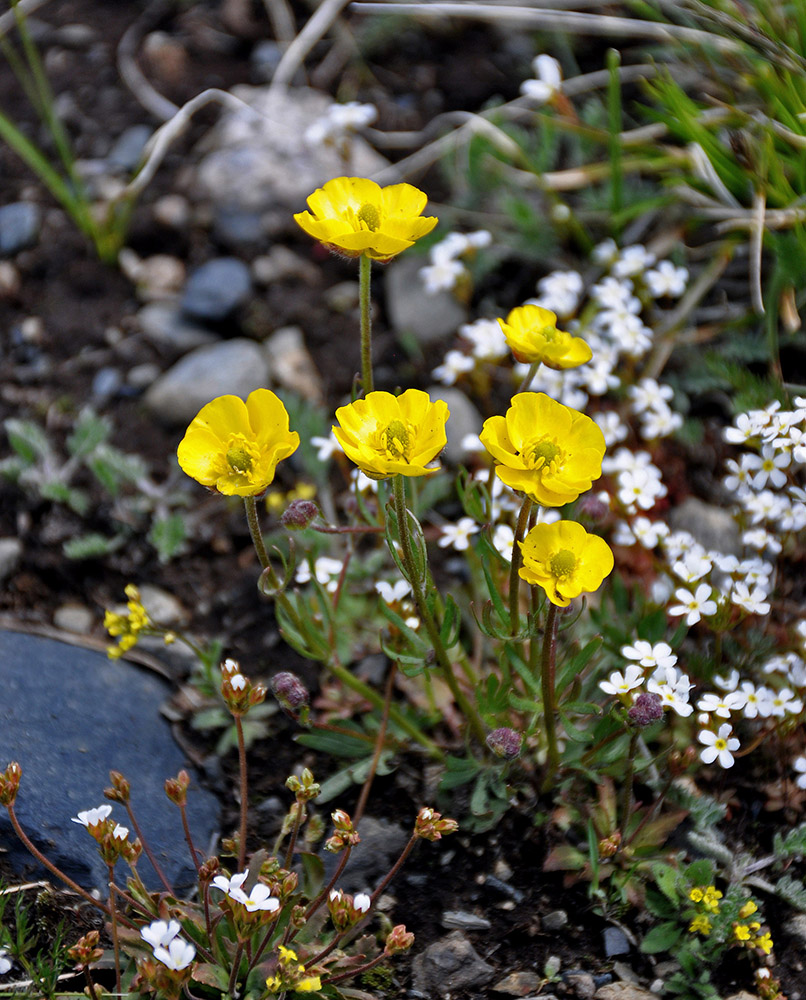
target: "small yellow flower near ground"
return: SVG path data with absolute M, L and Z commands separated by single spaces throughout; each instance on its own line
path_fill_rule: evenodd
M 763 935 L 758 937 L 753 943 L 754 947 L 760 948 L 764 953 L 765 955 L 769 955 L 773 948 L 773 942 L 770 933 L 768 932 Z
M 549 310 L 530 303 L 511 310 L 506 320 L 498 320 L 508 345 L 517 361 L 524 363 L 534 363 L 539 362 L 552 369 L 561 370 L 577 367 L 592 359 L 592 350 L 585 340 L 557 329 L 557 315 Z
M 694 917 L 689 926 L 689 933 L 699 933 L 705 936 L 709 936 L 711 929 L 711 923 L 708 917 L 703 914 L 699 914 Z
M 498 464 L 495 473 L 509 487 L 546 506 L 560 506 L 575 500 L 599 478 L 605 449 L 604 434 L 592 419 L 581 413 L 553 400 L 544 393 L 523 392 L 515 395 L 505 416 L 496 415 L 485 421 L 480 437 L 482 443 Z
M 301 993 L 320 991 L 322 987 L 320 976 L 307 975 L 304 965 L 300 964 L 295 951 L 279 944 L 279 950 L 277 974 L 266 979 L 266 988 L 272 993 L 291 991 Z
M 705 889 L 702 902 L 703 907 L 707 910 L 713 913 L 718 912 L 719 905 L 719 901 L 723 896 L 722 892 L 718 890 L 713 886 L 710 886 Z
M 445 447 L 447 441 L 445 427 L 449 414 L 447 404 L 441 400 L 432 401 L 425 391 L 409 389 L 397 397 L 388 392 L 377 391 L 338 409 L 335 414 L 341 426 L 333 427 L 333 432 L 344 452 L 368 477 L 378 480 L 397 475 L 412 477 L 427 475 L 437 471 L 439 467 L 427 467 Z
M 147 611 L 141 602 L 139 590 L 132 583 L 125 587 L 125 592 L 127 599 L 127 614 L 121 614 L 106 610 L 104 620 L 104 626 L 112 637 L 118 639 L 117 645 L 111 645 L 107 647 L 107 654 L 110 659 L 117 659 L 136 645 L 142 631 L 148 628 L 151 624 Z
M 542 587 L 553 604 L 564 607 L 581 594 L 595 591 L 614 568 L 614 557 L 607 543 L 598 536 L 588 534 L 582 525 L 572 521 L 561 521 L 550 524 L 539 524 L 530 530 L 521 545 L 523 565 L 519 570 L 520 577 L 530 584 Z
M 331 180 L 307 198 L 310 211 L 295 214 L 294 218 L 304 231 L 331 249 L 350 257 L 364 256 L 386 262 L 409 247 L 418 239 L 430 232 L 437 224 L 437 217 L 422 217 L 427 200 L 426 194 L 410 184 L 402 183 L 382 188 L 369 178 L 342 177 Z
M 735 940 L 741 942 L 749 941 L 751 936 L 749 926 L 742 924 L 735 924 L 733 930 Z
M 204 486 L 223 494 L 246 497 L 262 495 L 273 481 L 278 463 L 295 452 L 299 444 L 299 434 L 289 431 L 289 416 L 281 400 L 268 389 L 258 389 L 249 394 L 246 402 L 234 395 L 219 396 L 204 407 L 191 423 L 177 450 L 179 463 L 184 472 Z
M 689 895 L 689 899 L 695 902 L 701 902 L 704 896 L 704 892 L 702 888 L 696 887 L 690 891 Z
M 745 919 L 759 910 L 757 904 L 751 899 L 746 902 L 739 911 L 738 915 L 740 919 Z

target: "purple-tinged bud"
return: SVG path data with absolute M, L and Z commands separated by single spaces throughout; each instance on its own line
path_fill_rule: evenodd
M 648 726 L 662 718 L 663 714 L 662 700 L 658 694 L 650 692 L 642 692 L 637 697 L 627 714 L 631 724 L 638 727 Z
M 309 691 L 298 676 L 291 672 L 284 671 L 275 675 L 271 681 L 271 688 L 274 695 L 283 710 L 292 718 L 296 720 L 299 716 L 309 705 Z
M 319 515 L 319 509 L 316 503 L 310 500 L 298 499 L 291 502 L 280 518 L 281 523 L 287 530 L 302 530 L 308 527 Z
M 437 841 L 444 835 L 448 835 L 458 830 L 458 824 L 455 820 L 447 818 L 443 819 L 440 813 L 429 807 L 424 807 L 419 812 L 415 822 L 414 833 L 416 837 L 432 841 Z
M 600 523 L 604 521 L 609 513 L 609 505 L 599 494 L 589 493 L 579 502 L 578 513 L 582 518 L 586 518 L 594 523 Z
M 99 941 L 100 933 L 97 929 L 89 932 L 78 940 L 67 952 L 68 957 L 78 965 L 86 966 L 98 961 L 103 957 L 103 949 L 99 947 Z
M 523 736 L 509 727 L 501 727 L 494 730 L 487 735 L 486 742 L 488 747 L 497 757 L 510 761 L 516 759 L 520 756 L 523 742 Z

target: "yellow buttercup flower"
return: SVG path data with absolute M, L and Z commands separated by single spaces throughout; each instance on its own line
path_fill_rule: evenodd
M 550 524 L 542 523 L 531 529 L 521 544 L 523 564 L 519 571 L 520 577 L 530 584 L 542 587 L 553 604 L 564 607 L 581 594 L 596 591 L 615 566 L 613 554 L 606 542 L 598 536 L 588 534 L 581 524 L 571 521 L 559 521 Z
M 511 310 L 506 320 L 498 320 L 508 345 L 518 362 L 533 363 L 539 362 L 552 369 L 559 370 L 574 368 L 589 361 L 592 356 L 591 348 L 583 339 L 557 329 L 557 315 L 549 310 L 530 303 Z
M 485 421 L 480 438 L 485 447 L 497 462 L 496 475 L 507 485 L 546 506 L 561 506 L 578 498 L 601 474 L 601 465 L 605 450 L 603 433 L 592 419 L 553 400 L 544 393 L 516 393 L 505 416 L 494 416 Z
M 331 180 L 307 198 L 310 211 L 295 214 L 294 218 L 304 231 L 330 248 L 351 257 L 363 255 L 379 261 L 387 261 L 412 245 L 418 239 L 430 232 L 438 222 L 437 218 L 421 216 L 427 201 L 425 193 L 411 185 L 403 183 L 382 188 L 375 182 L 365 178 L 342 177 Z
M 427 475 L 437 471 L 439 467 L 427 467 L 447 444 L 445 425 L 449 415 L 447 404 L 442 400 L 431 401 L 427 393 L 417 389 L 409 389 L 397 397 L 388 392 L 377 391 L 338 409 L 335 414 L 341 426 L 333 427 L 333 433 L 347 456 L 369 477 L 377 480 L 399 475 L 410 477 Z
M 299 444 L 299 434 L 289 431 L 289 416 L 281 400 L 268 389 L 257 389 L 248 396 L 246 402 L 234 395 L 220 396 L 204 406 L 191 423 L 177 450 L 179 463 L 184 472 L 204 486 L 223 494 L 246 497 L 262 495 L 273 480 L 278 462 L 293 454 Z

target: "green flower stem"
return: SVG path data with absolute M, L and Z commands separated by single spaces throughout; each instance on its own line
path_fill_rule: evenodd
M 520 393 L 528 391 L 534 379 L 541 364 L 540 360 L 531 364 L 529 369 L 518 389 L 517 392 Z
M 549 602 L 544 634 L 541 663 L 541 687 L 547 748 L 547 769 L 543 786 L 544 790 L 549 786 L 559 765 L 556 730 L 556 703 L 555 692 L 556 646 L 558 619 L 558 608 L 554 603 Z
M 279 582 L 269 560 L 260 528 L 255 497 L 244 497 L 244 503 L 251 537 L 262 569 L 269 571 L 269 583 L 272 588 L 279 589 Z M 327 665 L 332 674 L 347 687 L 359 694 L 381 711 L 384 711 L 384 698 L 341 665 L 334 656 Z M 421 729 L 408 720 L 396 707 L 392 706 L 389 714 L 392 721 L 428 752 L 432 758 L 443 760 L 445 755 L 439 747 L 423 733 Z M 285 593 L 279 591 L 274 598 L 294 623 L 299 626 L 299 618 L 293 605 Z
M 364 253 L 359 258 L 359 285 L 362 385 L 365 396 L 374 389 L 372 362 L 371 327 L 371 300 L 370 296 L 371 280 L 371 259 Z
M 620 829 L 622 846 L 625 841 L 632 803 L 635 758 L 638 745 L 639 733 L 636 729 L 631 732 L 627 761 L 627 769 L 623 784 L 621 800 L 621 818 Z
M 115 898 L 114 863 L 107 863 L 108 873 L 109 901 L 109 905 L 111 917 L 111 935 L 113 944 L 116 991 L 118 996 L 122 996 L 121 985 L 120 950 L 118 932 L 117 908 Z
M 486 739 L 486 730 L 479 714 L 459 686 L 454 673 L 452 664 L 442 641 L 438 627 L 428 607 L 422 581 L 418 576 L 413 556 L 411 539 L 408 522 L 408 512 L 405 499 L 404 477 L 398 474 L 394 479 L 394 501 L 403 558 L 415 603 L 432 645 L 442 676 L 479 742 L 484 746 Z
M 510 629 L 512 636 L 518 635 L 520 622 L 519 607 L 519 585 L 520 581 L 519 572 L 521 564 L 521 553 L 520 544 L 525 534 L 529 518 L 533 505 L 531 498 L 527 496 L 524 500 L 519 513 L 513 544 L 510 571 L 509 595 Z
M 124 804 L 130 821 L 134 830 L 136 837 L 140 840 L 144 851 L 155 872 L 165 888 L 170 894 L 174 894 L 174 890 L 164 873 L 155 856 L 147 840 L 143 834 L 130 803 L 127 799 Z
M 34 845 L 21 826 L 17 817 L 13 803 L 7 803 L 6 808 L 11 822 L 16 834 L 28 851 L 47 869 L 87 902 L 104 913 L 111 919 L 112 914 L 108 906 L 95 898 L 65 874 L 40 852 Z M 128 927 L 135 927 L 131 922 L 126 921 Z
M 241 717 L 235 714 L 234 718 L 236 729 L 238 745 L 239 769 L 240 813 L 238 856 L 238 871 L 244 870 L 245 865 L 247 829 L 248 791 L 247 764 L 245 742 Z M 195 851 L 191 850 L 198 869 L 198 863 L 195 858 Z

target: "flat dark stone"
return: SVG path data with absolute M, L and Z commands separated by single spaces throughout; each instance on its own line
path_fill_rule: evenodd
M 94 840 L 83 826 L 70 821 L 72 816 L 108 802 L 103 795 L 112 769 L 120 771 L 130 781 L 132 806 L 140 826 L 161 867 L 179 893 L 195 883 L 195 875 L 183 835 L 179 810 L 164 796 L 164 780 L 185 767 L 192 775 L 187 808 L 195 845 L 206 854 L 218 823 L 219 807 L 216 798 L 200 786 L 158 709 L 171 690 L 159 676 L 124 661 L 111 661 L 98 652 L 23 633 L 0 631 L 0 676 L 4 695 L 0 704 L 0 771 L 15 759 L 23 770 L 15 811 L 25 831 L 46 857 L 87 890 L 98 888 L 106 896 L 107 873 Z M 0 806 L 0 845 L 3 861 L 22 877 L 52 877 L 24 848 L 11 827 L 6 810 Z M 162 886 L 144 852 L 137 867 L 148 888 L 156 889 Z M 112 818 L 132 829 L 123 805 L 113 802 Z M 129 867 L 121 862 L 117 868 L 119 880 L 124 884 Z

